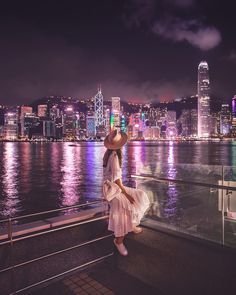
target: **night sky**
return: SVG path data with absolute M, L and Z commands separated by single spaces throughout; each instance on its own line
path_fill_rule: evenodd
M 233 6 L 234 1 L 164 0 L 104 0 L 64 1 L 52 1 L 23 1 L 11 2 L 6 6 L 0 6 L 0 102 L 7 104 L 27 104 L 39 97 L 53 95 L 62 95 L 83 98 L 91 97 L 95 94 L 98 83 L 102 83 L 102 89 L 105 97 L 118 96 L 127 101 L 140 101 L 144 102 L 170 100 L 181 96 L 197 94 L 197 66 L 202 59 L 207 60 L 210 68 L 211 91 L 213 95 L 229 100 L 236 92 L 235 86 L 236 68 L 236 38 L 235 31 L 236 25 L 235 10 Z

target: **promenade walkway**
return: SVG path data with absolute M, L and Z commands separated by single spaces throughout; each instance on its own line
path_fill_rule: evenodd
M 216 294 L 235 294 L 236 290 L 235 280 L 236 274 L 236 251 L 212 244 L 203 243 L 182 238 L 146 228 L 144 228 L 144 233 L 137 235 L 133 234 L 129 234 L 126 241 L 129 251 L 129 255 L 125 257 L 120 256 L 116 251 L 113 257 L 102 263 L 82 272 L 75 273 L 39 290 L 38 289 L 29 294 L 38 295 L 47 295 L 51 294 L 64 295 L 81 294 L 98 294 L 147 295 L 175 295 L 179 294 L 183 295 Z
M 111 268 L 111 265 L 104 263 L 96 267 L 91 270 L 84 272 L 80 272 L 76 273 L 48 286 L 35 291 L 29 294 L 36 295 L 50 295 L 54 294 L 59 295 L 97 295 L 101 294 L 108 295 L 118 294 L 123 295 L 127 294 L 143 295 L 141 294 L 155 295 L 164 294 L 152 287 L 142 282 L 135 277 L 131 276 L 124 272 L 117 269 Z

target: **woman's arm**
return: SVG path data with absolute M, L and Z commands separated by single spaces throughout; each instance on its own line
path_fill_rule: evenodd
M 123 187 L 122 180 L 120 179 L 116 179 L 115 182 L 120 188 L 122 192 L 130 202 L 132 204 L 136 203 L 135 202 L 134 198 L 127 193 L 124 186 Z

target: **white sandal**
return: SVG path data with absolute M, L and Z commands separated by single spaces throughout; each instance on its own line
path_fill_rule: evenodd
M 122 256 L 127 256 L 128 254 L 128 252 L 124 244 L 122 243 L 118 244 L 116 243 L 116 239 L 114 239 L 114 243 L 119 252 Z
M 135 226 L 133 229 L 133 233 L 138 234 L 143 232 L 143 229 L 141 227 Z

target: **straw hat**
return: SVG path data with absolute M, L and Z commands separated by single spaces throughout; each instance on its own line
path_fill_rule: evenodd
M 118 132 L 118 130 L 113 130 L 107 135 L 104 141 L 104 144 L 107 149 L 111 149 L 113 150 L 120 149 L 127 141 L 127 137 L 126 133 L 122 132 Z

